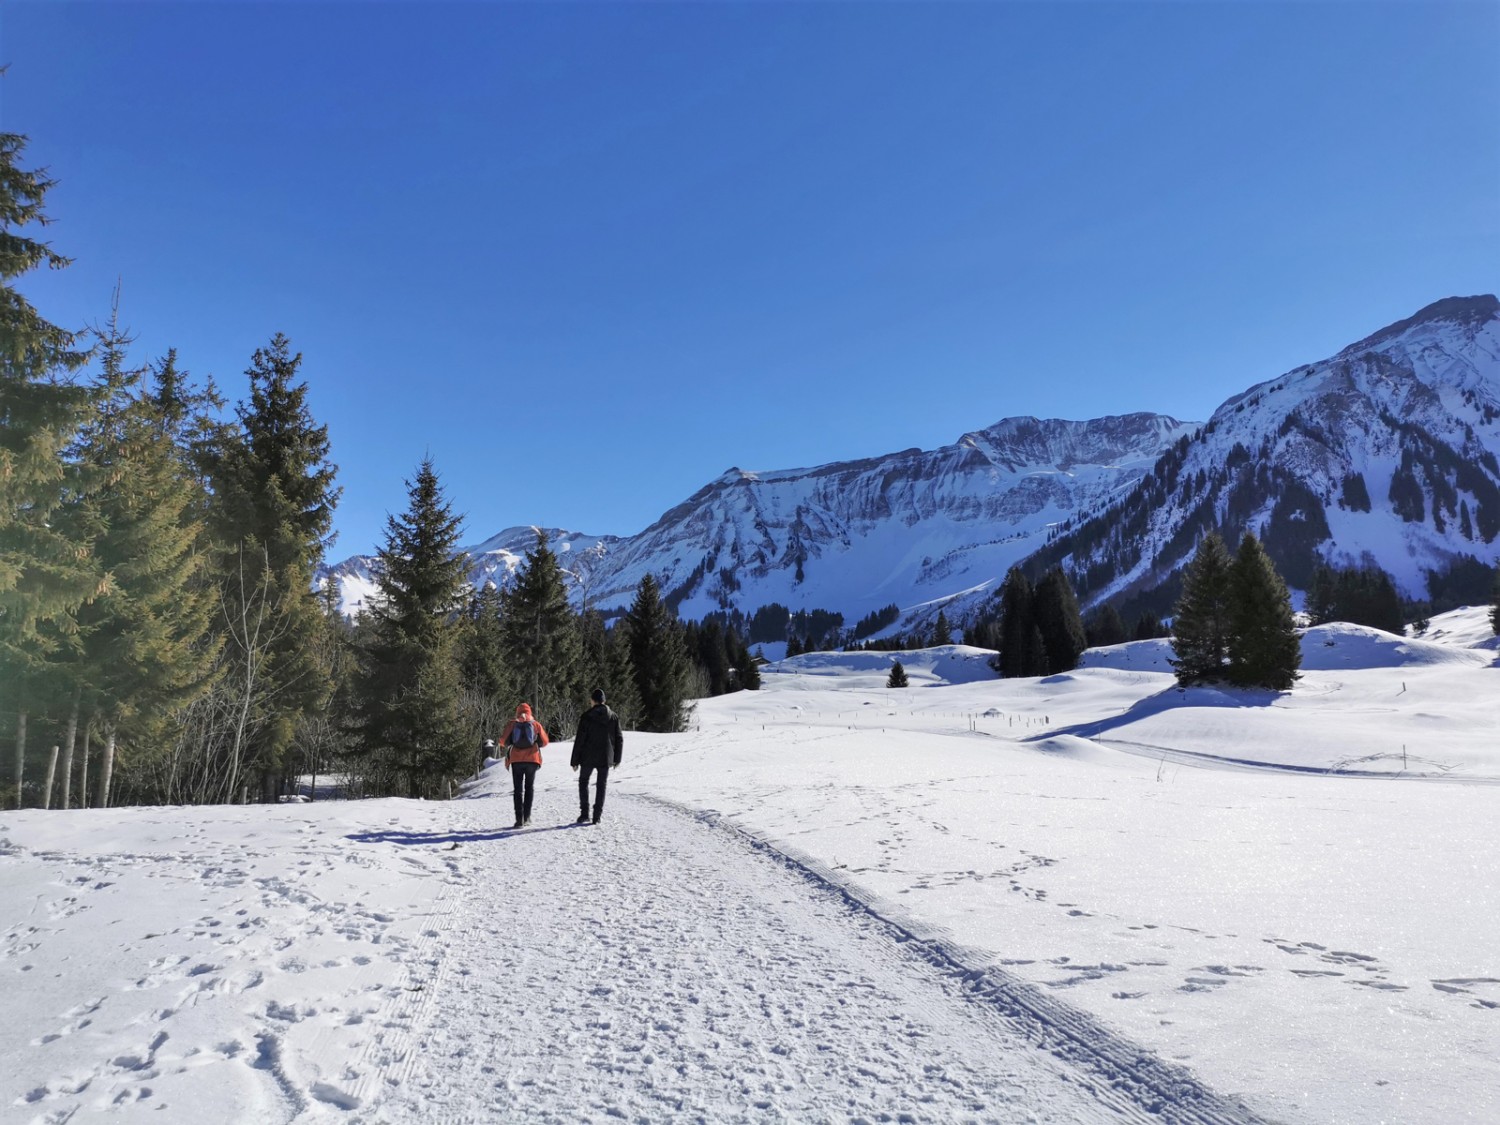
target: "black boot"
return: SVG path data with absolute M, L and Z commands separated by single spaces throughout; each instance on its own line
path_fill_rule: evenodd
M 583 824 L 587 823 L 591 820 L 587 809 L 581 811 L 579 816 L 575 821 L 576 824 Z

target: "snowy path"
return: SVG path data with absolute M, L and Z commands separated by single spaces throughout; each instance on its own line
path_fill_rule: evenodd
M 697 816 L 620 788 L 601 827 L 563 825 L 571 805 L 571 776 L 554 774 L 540 794 L 536 829 L 515 833 L 496 828 L 511 812 L 502 777 L 484 779 L 469 800 L 5 814 L 0 823 L 0 990 L 13 1017 L 0 1023 L 0 1121 L 44 1125 L 91 1120 L 398 1123 L 510 1120 L 1159 1122 L 1163 1125 L 1247 1125 L 1254 1116 L 1050 994 L 933 939 L 921 939 L 838 885 L 814 862 L 779 852 L 710 814 Z
M 745 1121 L 1250 1121 L 1250 1115 L 1125 1044 L 1101 1042 L 1102 1031 L 1068 1027 L 1073 1015 L 1055 1004 L 1040 1016 L 996 995 L 996 980 L 941 957 L 787 860 L 728 832 L 631 795 L 616 794 L 601 827 L 548 826 L 512 834 L 492 830 L 501 801 L 466 803 L 451 859 L 464 889 L 424 1020 L 412 1029 L 415 1049 L 396 1052 L 416 1062 L 369 1107 L 369 1120 L 587 1119 Z

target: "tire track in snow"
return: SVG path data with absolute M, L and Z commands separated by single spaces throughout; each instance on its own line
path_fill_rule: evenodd
M 554 826 L 493 838 L 479 820 L 501 802 L 477 802 L 459 814 L 475 823 L 475 839 L 454 854 L 472 888 L 447 937 L 443 991 L 426 998 L 410 1070 L 351 1121 L 456 1121 L 524 1117 L 545 1123 L 589 1119 L 757 1121 L 935 1120 L 1066 1122 L 1161 1122 L 1176 1125 L 1248 1125 L 1255 1116 L 1061 1004 L 998 972 L 968 968 L 956 951 L 909 933 L 808 862 L 717 820 L 617 791 L 599 828 Z
M 1032 1044 L 1090 1075 L 1153 1120 L 1174 1125 L 1255 1125 L 1265 1120 L 1243 1104 L 1212 1091 L 1184 1068 L 1171 1064 L 1111 1031 L 1088 1014 L 1065 1004 L 1036 986 L 996 967 L 975 967 L 965 950 L 940 938 L 921 935 L 879 909 L 878 905 L 819 861 L 786 845 L 777 845 L 715 812 L 694 810 L 660 798 L 644 796 L 639 799 L 671 809 L 736 836 L 811 883 L 843 899 L 851 911 L 867 916 L 888 931 L 891 940 L 946 978 L 960 983 L 963 996 L 993 1009 Z

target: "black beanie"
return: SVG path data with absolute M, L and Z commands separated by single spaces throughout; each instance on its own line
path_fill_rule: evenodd
M 592 701 L 597 704 L 604 704 L 606 697 L 602 689 L 597 689 L 597 688 L 592 691 L 591 696 Z

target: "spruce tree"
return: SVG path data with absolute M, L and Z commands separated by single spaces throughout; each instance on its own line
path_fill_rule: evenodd
M 129 338 L 119 327 L 117 307 L 99 341 L 104 365 L 99 388 L 101 409 L 83 433 L 79 454 L 91 485 L 67 514 L 93 537 L 95 561 L 107 578 L 102 593 L 77 611 L 77 659 L 69 662 L 74 701 L 105 737 L 97 807 L 109 805 L 117 738 L 133 742 L 138 766 L 168 748 L 167 721 L 209 687 L 218 648 L 210 639 L 210 623 L 218 600 L 204 578 L 202 488 L 179 455 L 155 400 L 141 392 L 141 371 L 129 369 L 125 361 Z
M 43 169 L 24 170 L 19 163 L 27 138 L 14 133 L 0 133 L 0 690 L 17 719 L 13 779 L 19 808 L 26 746 L 27 685 L 44 673 L 46 657 L 57 635 L 71 632 L 71 614 L 99 589 L 100 575 L 83 545 L 71 540 L 52 518 L 67 491 L 77 486 L 77 467 L 63 452 L 90 411 L 90 392 L 66 378 L 86 362 L 89 352 L 78 346 L 78 335 L 46 321 L 12 282 L 40 266 L 60 270 L 70 261 L 24 231 L 46 225 L 45 197 L 54 184 Z
M 622 725 L 628 727 L 636 722 L 640 710 L 624 630 L 609 628 L 602 614 L 596 610 L 588 610 L 579 617 L 579 630 L 581 649 L 579 703 L 573 709 L 558 716 L 560 731 L 569 729 L 589 704 L 582 702 L 582 694 L 597 688 L 605 691 L 608 704 L 620 718 Z
M 1032 676 L 1042 676 L 1048 664 L 1048 657 L 1045 640 L 1039 627 L 1033 623 L 1023 639 L 1022 646 L 1021 665 L 1031 670 L 1025 675 Z
M 732 635 L 733 667 L 738 687 L 743 690 L 759 690 L 761 686 L 761 678 L 758 663 L 751 651 L 747 642 L 736 635 Z
M 899 660 L 894 660 L 891 666 L 886 684 L 886 688 L 905 688 L 909 686 L 908 676 L 903 666 Z
M 579 697 L 589 690 L 583 683 L 577 619 L 569 603 L 565 577 L 544 533 L 538 529 L 536 547 L 525 556 L 513 586 L 503 594 L 501 631 L 505 646 L 505 659 L 512 671 L 517 688 L 543 724 L 577 711 Z
M 1167 635 L 1158 616 L 1144 611 L 1138 619 L 1131 636 L 1131 640 L 1147 640 L 1154 639 Z
M 372 605 L 371 637 L 364 653 L 358 706 L 363 744 L 360 752 L 375 760 L 364 768 L 372 776 L 399 774 L 409 797 L 446 795 L 448 782 L 468 774 L 474 752 L 460 709 L 459 616 L 467 591 L 467 557 L 456 553 L 461 520 L 451 512 L 430 459 L 423 460 L 414 480 L 408 482 L 409 507 L 403 515 L 389 517 L 376 569 L 379 593 Z
M 302 355 L 291 353 L 288 338 L 278 333 L 266 348 L 256 350 L 249 369 L 250 399 L 237 410 L 239 429 L 221 447 L 204 450 L 205 469 L 213 485 L 212 531 L 218 550 L 216 565 L 221 585 L 222 627 L 230 676 L 240 685 L 247 722 L 233 758 L 257 777 L 264 796 L 271 796 L 300 718 L 325 706 L 333 685 L 316 658 L 316 636 L 326 625 L 313 589 L 313 576 L 329 543 L 333 509 L 338 497 L 326 426 L 316 426 L 307 404 L 307 384 L 298 380 Z
M 625 622 L 629 638 L 629 648 L 641 709 L 641 728 L 648 731 L 671 733 L 685 729 L 690 711 L 687 695 L 688 658 L 676 620 L 661 597 L 655 578 L 649 573 L 642 578 Z
M 1306 610 L 1310 624 L 1316 626 L 1335 620 L 1336 602 L 1335 574 L 1327 564 L 1319 564 L 1315 569 L 1312 583 L 1307 595 Z
M 1500 635 L 1500 565 L 1497 565 L 1493 599 L 1490 617 L 1492 629 L 1496 635 Z
M 1182 593 L 1173 613 L 1172 640 L 1175 657 L 1172 662 L 1179 683 L 1185 685 L 1216 678 L 1224 674 L 1229 652 L 1230 622 L 1229 617 L 1231 560 L 1222 540 L 1216 532 L 1209 532 L 1200 542 L 1194 557 L 1185 569 Z
M 944 611 L 940 610 L 934 626 L 932 642 L 934 646 L 948 645 L 952 643 L 952 628 Z
M 608 630 L 607 666 L 602 687 L 607 695 L 607 702 L 620 719 L 622 726 L 628 728 L 639 728 L 641 724 L 642 706 L 631 656 L 631 638 L 629 629 L 618 624 Z
M 467 598 L 460 635 L 460 661 L 462 678 L 466 688 L 485 700 L 494 701 L 497 707 L 516 691 L 510 671 L 504 660 L 504 637 L 502 625 L 503 600 L 499 589 L 491 583 L 485 583 L 480 589 L 471 591 Z M 497 717 L 506 717 L 510 713 L 508 709 L 496 710 Z
M 1019 567 L 1013 567 L 1008 573 L 1002 588 L 1000 618 L 1000 646 L 996 669 L 1004 679 L 1040 674 L 1038 644 L 1033 644 L 1032 635 L 1035 629 L 1032 585 Z
M 1118 611 L 1112 603 L 1105 603 L 1092 615 L 1085 628 L 1088 644 L 1090 648 L 1105 647 L 1125 643 L 1128 638 L 1124 623 Z
M 1300 661 L 1300 647 L 1288 590 L 1256 537 L 1245 533 L 1230 572 L 1230 594 L 1229 677 L 1240 686 L 1256 686 L 1278 691 L 1290 690 L 1297 678 Z
M 1045 651 L 1044 664 L 1035 674 L 1055 675 L 1076 668 L 1081 655 L 1088 645 L 1077 600 L 1066 574 L 1060 566 L 1054 566 L 1034 589 L 1034 622 L 1041 634 Z
M 729 656 L 725 646 L 725 636 L 719 622 L 710 620 L 699 629 L 697 639 L 697 661 L 707 675 L 710 696 L 724 695 L 729 689 Z

